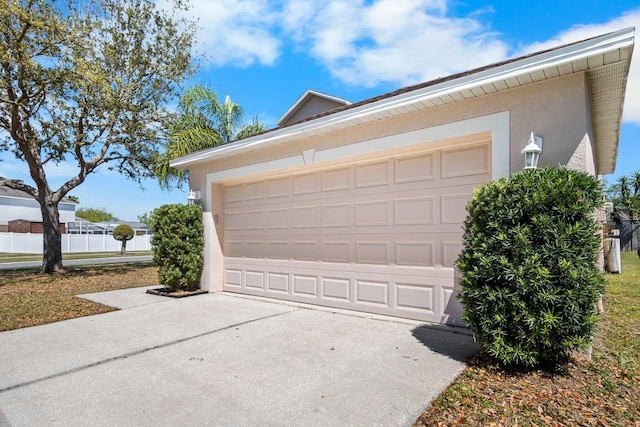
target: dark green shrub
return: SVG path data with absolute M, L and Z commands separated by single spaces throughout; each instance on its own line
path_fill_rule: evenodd
M 114 239 L 121 242 L 121 254 L 124 255 L 126 254 L 126 241 L 133 239 L 134 235 L 134 231 L 130 225 L 124 224 L 120 224 L 114 229 L 113 234 Z
M 593 211 L 602 204 L 602 188 L 593 176 L 564 168 L 542 168 L 519 172 L 509 178 L 490 183 L 476 190 L 472 200 L 467 207 L 468 215 L 464 225 L 464 248 L 456 263 L 462 274 L 460 298 L 464 307 L 464 318 L 479 343 L 502 364 L 518 366 L 554 365 L 565 360 L 571 350 L 588 347 L 595 331 L 596 313 L 595 304 L 603 290 L 604 278 L 595 264 L 601 244 Z
M 154 255 L 154 261 L 158 267 L 159 282 L 174 292 L 180 290 L 192 291 L 198 288 L 203 264 L 204 236 L 201 207 L 197 205 L 167 204 L 152 211 L 151 222 L 152 237 L 151 242 Z

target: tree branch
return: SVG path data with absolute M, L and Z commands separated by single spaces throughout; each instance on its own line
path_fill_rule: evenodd
M 0 177 L 0 186 L 5 186 L 17 190 L 24 191 L 32 196 L 37 199 L 39 194 L 37 189 L 24 183 L 23 181 L 19 180 L 2 177 Z

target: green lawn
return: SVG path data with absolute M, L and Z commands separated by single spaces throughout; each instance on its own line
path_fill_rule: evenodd
M 40 274 L 32 269 L 13 270 L 0 272 L 0 331 L 16 329 L 107 312 L 116 309 L 76 297 L 75 295 L 144 286 L 157 285 L 157 267 L 148 265 L 120 264 L 117 265 L 91 266 L 68 267 L 64 273 L 49 275 Z
M 563 371 L 551 373 L 540 370 L 524 372 L 510 372 L 500 368 L 488 357 L 482 353 L 475 357 L 464 371 L 425 411 L 415 422 L 414 426 L 467 425 L 475 426 L 494 425 L 500 426 L 577 425 L 627 426 L 640 426 L 640 259 L 634 252 L 622 253 L 622 274 L 606 274 L 607 284 L 604 297 L 605 313 L 600 316 L 597 333 L 593 346 L 591 362 L 582 354 L 577 354 Z
M 63 260 L 87 259 L 94 258 L 105 258 L 121 256 L 119 252 L 87 252 L 85 253 L 73 253 L 63 254 Z M 27 254 L 5 253 L 0 253 L 0 263 L 31 261 L 38 261 L 42 260 L 42 254 Z M 152 251 L 128 251 L 126 256 L 130 256 L 153 255 Z

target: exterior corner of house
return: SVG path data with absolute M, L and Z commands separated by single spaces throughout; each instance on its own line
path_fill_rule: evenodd
M 210 292 L 218 292 L 223 290 L 223 282 L 224 260 L 220 244 L 216 230 L 213 214 L 209 211 L 204 211 L 203 214 L 204 234 L 205 233 L 204 261 L 201 283 L 202 288 Z

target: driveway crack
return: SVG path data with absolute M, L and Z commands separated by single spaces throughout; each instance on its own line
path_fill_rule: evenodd
M 157 345 L 111 357 L 92 363 L 63 371 L 43 377 L 31 380 L 6 387 L 0 389 L 0 393 L 2 393 L 53 379 L 78 372 L 115 361 L 125 359 L 151 351 L 168 347 L 202 337 L 210 335 L 230 329 L 260 321 L 291 313 L 298 310 L 297 308 L 289 311 L 274 314 L 245 321 L 233 324 L 209 331 L 203 332 L 198 334 Z

